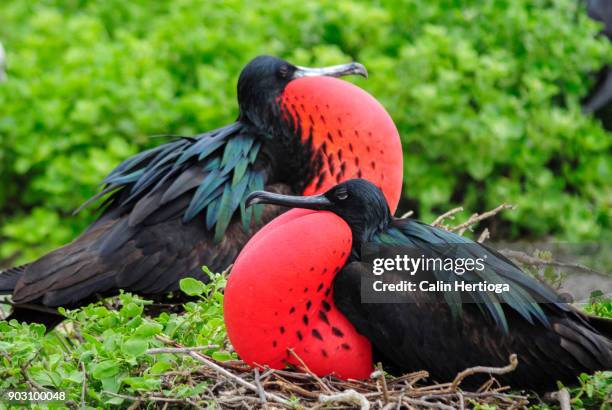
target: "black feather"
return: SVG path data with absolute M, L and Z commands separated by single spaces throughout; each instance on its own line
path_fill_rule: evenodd
M 17 282 L 26 270 L 28 265 L 27 264 L 5 269 L 7 270 L 0 271 L 0 294 L 8 293 L 12 293 L 14 289 Z

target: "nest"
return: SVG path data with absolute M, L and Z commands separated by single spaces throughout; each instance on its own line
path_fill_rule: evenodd
M 418 371 L 397 377 L 386 374 L 380 366 L 373 372 L 368 380 L 341 380 L 331 376 L 318 377 L 295 355 L 301 365 L 294 369 L 279 370 L 266 368 L 254 369 L 239 360 L 221 362 L 201 353 L 202 347 L 186 348 L 163 336 L 157 338 L 170 347 L 149 349 L 148 354 L 169 354 L 188 355 L 198 363 L 197 370 L 184 374 L 196 382 L 209 381 L 210 387 L 197 396 L 181 399 L 151 395 L 131 396 L 106 392 L 108 394 L 133 401 L 131 408 L 136 408 L 145 403 L 153 404 L 154 408 L 185 407 L 202 409 L 208 407 L 249 409 L 253 408 L 354 409 L 442 409 L 446 410 L 472 408 L 478 405 L 493 406 L 498 409 L 525 409 L 529 402 L 527 396 L 509 392 L 510 387 L 501 385 L 494 376 L 508 373 L 514 370 L 518 363 L 516 355 L 512 355 L 506 367 L 488 367 L 480 366 L 469 368 L 459 373 L 453 381 L 445 383 L 427 383 L 428 371 Z M 468 391 L 461 388 L 463 380 L 475 374 L 487 374 L 491 377 L 478 389 Z M 165 376 L 165 384 L 170 385 L 181 372 L 173 372 Z

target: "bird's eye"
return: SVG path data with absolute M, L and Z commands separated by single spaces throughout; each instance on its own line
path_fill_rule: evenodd
M 336 195 L 337 199 L 342 200 L 344 200 L 348 198 L 348 196 L 349 196 L 347 191 L 342 190 L 342 191 L 337 192 Z
M 288 65 L 285 64 L 279 67 L 278 73 L 281 78 L 286 78 L 289 73 L 289 69 Z

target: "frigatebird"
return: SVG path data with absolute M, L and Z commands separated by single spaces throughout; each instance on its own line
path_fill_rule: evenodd
M 103 181 L 103 189 L 85 204 L 104 198 L 101 215 L 77 239 L 29 264 L 0 273 L 0 293 L 12 293 L 13 312 L 10 318 L 47 324 L 49 328 L 63 319 L 53 311 L 58 306 L 72 308 L 84 305 L 102 296 L 114 295 L 122 289 L 155 299 L 178 289 L 179 279 L 190 276 L 205 281 L 209 278 L 200 269 L 204 264 L 214 271 L 220 271 L 230 265 L 250 236 L 283 210 L 273 205 L 255 213 L 244 207 L 244 199 L 249 192 L 260 189 L 296 194 L 321 192 L 340 181 L 363 175 L 377 182 L 395 207 L 399 199 L 402 177 L 402 153 L 398 132 L 385 110 L 374 98 L 358 87 L 334 77 L 354 74 L 368 76 L 364 65 L 353 63 L 323 68 L 304 68 L 272 56 L 259 56 L 247 64 L 240 74 L 237 87 L 239 115 L 235 123 L 196 136 L 179 138 L 131 157 L 114 169 Z
M 518 355 L 518 368 L 500 378 L 514 387 L 546 391 L 554 387 L 557 380 L 572 383 L 580 373 L 612 368 L 612 321 L 586 315 L 565 302 L 548 286 L 521 271 L 519 267 L 492 248 L 445 230 L 411 219 L 394 219 L 382 191 L 364 179 L 354 179 L 342 183 L 319 195 L 298 197 L 263 191 L 250 194 L 246 204 L 272 204 L 306 209 L 294 214 L 286 213 L 270 223 L 251 239 L 238 257 L 227 283 L 224 306 L 228 337 L 238 353 L 247 363 L 281 368 L 288 364 L 300 365 L 294 353 L 317 375 L 334 374 L 343 378 L 367 378 L 372 369 L 372 354 L 390 370 L 401 373 L 426 369 L 439 382 L 452 381 L 458 372 L 475 365 L 504 366 L 513 352 Z M 368 301 L 362 287 L 372 275 L 372 262 L 365 253 L 371 247 L 378 249 L 376 254 L 389 256 L 401 249 L 417 249 L 430 257 L 456 258 L 465 256 L 484 259 L 484 268 L 456 274 L 434 264 L 427 272 L 417 272 L 417 278 L 451 284 L 461 281 L 510 284 L 508 293 L 475 290 L 456 300 L 447 290 L 436 293 L 423 290 L 402 291 L 409 299 L 398 303 L 388 294 L 389 300 Z

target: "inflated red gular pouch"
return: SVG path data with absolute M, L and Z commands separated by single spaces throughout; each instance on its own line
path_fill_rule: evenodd
M 289 119 L 301 133 L 303 141 L 311 141 L 314 150 L 322 154 L 321 167 L 305 189 L 302 195 L 311 195 L 324 192 L 339 182 L 354 178 L 364 178 L 378 186 L 384 192 L 392 213 L 396 208 L 401 194 L 403 173 L 403 157 L 400 137 L 393 121 L 382 105 L 370 94 L 351 83 L 333 77 L 304 77 L 292 81 L 288 84 L 280 97 L 280 103 Z
M 229 338 L 239 356 L 252 367 L 257 365 L 280 369 L 289 364 L 299 365 L 299 361 L 288 351 L 292 349 L 314 373 L 320 376 L 332 374 L 344 379 L 353 378 L 360 379 L 367 378 L 372 370 L 371 346 L 369 341 L 358 333 L 348 321 L 336 308 L 333 301 L 333 279 L 344 264 L 351 248 L 351 232 L 347 224 L 339 217 L 329 212 L 319 212 L 296 209 L 288 212 L 273 221 L 257 233 L 244 248 L 233 267 L 225 290 L 224 313 Z

